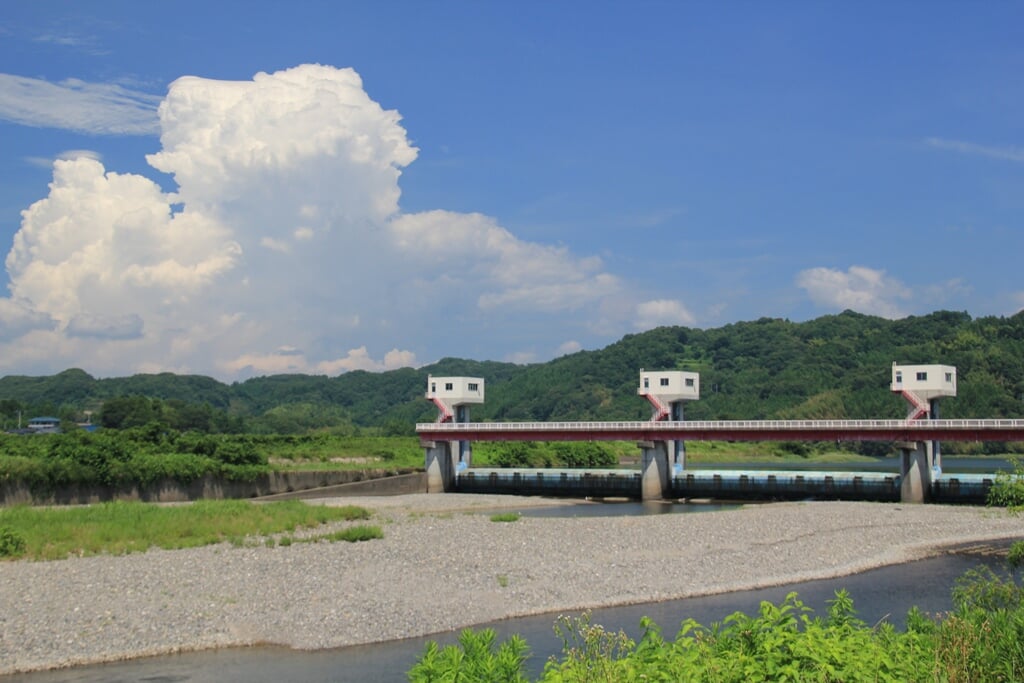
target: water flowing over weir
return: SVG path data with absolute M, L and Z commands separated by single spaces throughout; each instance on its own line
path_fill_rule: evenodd
M 754 470 L 689 470 L 672 475 L 666 498 L 675 499 L 799 500 L 811 498 L 892 502 L 901 501 L 901 479 L 899 474 L 874 472 Z M 620 469 L 548 469 L 472 468 L 457 473 L 454 484 L 456 492 L 600 498 L 641 498 L 641 471 Z M 994 474 L 951 474 L 937 477 L 932 482 L 931 499 L 936 502 L 983 503 L 994 479 Z

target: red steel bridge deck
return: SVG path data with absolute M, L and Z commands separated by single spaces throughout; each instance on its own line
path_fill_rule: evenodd
M 1024 441 L 1024 419 L 968 419 L 964 420 L 801 420 L 674 421 L 568 422 L 542 422 L 418 423 L 415 429 L 422 440 L 451 441 L 655 441 L 678 440 L 739 441 L 800 440 L 817 441 L 982 441 Z

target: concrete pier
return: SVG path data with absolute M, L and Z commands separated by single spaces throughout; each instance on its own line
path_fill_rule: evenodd
M 641 451 L 641 500 L 661 500 L 669 494 L 671 481 L 670 466 L 669 442 L 663 441 L 644 441 L 637 444 Z
M 931 444 L 926 442 L 899 442 L 895 445 L 901 450 L 900 474 L 901 478 L 901 502 L 908 503 L 924 503 L 929 501 L 932 485 Z
M 456 464 L 454 460 L 454 451 L 452 447 L 453 442 L 457 445 L 460 442 L 438 441 L 424 441 L 420 444 L 425 448 L 426 458 L 426 488 L 428 493 L 438 493 L 455 491 Z

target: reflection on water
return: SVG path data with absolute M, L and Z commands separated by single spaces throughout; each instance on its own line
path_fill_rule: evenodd
M 607 500 L 599 502 L 587 501 L 576 504 L 527 508 L 518 511 L 522 516 L 533 517 L 578 517 L 673 514 L 706 512 L 738 508 L 740 504 L 730 503 L 702 503 L 663 501 L 652 501 Z
M 63 683 L 217 681 L 228 683 L 276 683 L 281 680 L 308 683 L 361 683 L 365 681 L 397 682 L 406 680 L 405 672 L 413 665 L 428 640 L 437 640 L 441 646 L 457 642 L 457 631 L 424 638 L 314 652 L 300 652 L 279 648 L 247 648 L 167 656 L 59 671 L 0 677 L 1 683 Z M 789 591 L 797 591 L 801 600 L 821 616 L 838 588 L 849 589 L 861 619 L 872 625 L 886 619 L 901 628 L 907 612 L 913 605 L 933 614 L 951 609 L 950 591 L 957 577 L 982 563 L 998 568 L 1002 562 L 985 555 L 954 554 L 875 570 L 841 578 L 797 583 L 771 588 L 657 603 L 593 610 L 592 622 L 613 631 L 623 630 L 633 638 L 638 638 L 640 617 L 648 616 L 661 626 L 665 637 L 672 637 L 682 620 L 692 618 L 707 626 L 737 611 L 754 613 L 761 601 L 781 602 Z M 547 658 L 559 653 L 561 646 L 552 629 L 557 613 L 509 620 L 485 625 L 497 630 L 500 640 L 515 632 L 526 638 L 534 653 L 527 668 L 530 678 L 538 677 Z

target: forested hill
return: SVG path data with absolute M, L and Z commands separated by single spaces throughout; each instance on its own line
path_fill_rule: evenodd
M 944 311 L 894 321 L 847 311 L 801 323 L 766 318 L 705 330 L 669 326 L 629 336 L 601 350 L 579 352 L 544 363 L 528 365 L 449 359 L 418 369 L 403 369 L 381 373 L 351 372 L 337 377 L 279 374 L 227 385 L 207 377 L 165 374 L 97 379 L 76 368 L 50 377 L 8 376 L 0 379 L 0 414 L 8 426 L 14 411 L 69 416 L 89 409 L 98 415 L 105 403 L 124 408 L 124 397 L 147 397 L 157 419 L 161 409 L 193 414 L 197 421 L 222 428 L 291 432 L 319 427 L 382 426 L 406 432 L 414 422 L 434 419 L 435 410 L 424 398 L 427 374 L 485 377 L 487 404 L 472 408 L 473 419 L 533 420 L 646 419 L 650 408 L 637 394 L 639 370 L 683 369 L 700 372 L 702 397 L 685 408 L 688 419 L 849 418 L 903 417 L 904 402 L 889 391 L 891 363 L 940 363 L 958 367 L 958 397 L 943 401 L 944 417 L 1024 417 L 1024 315 L 972 319 L 968 314 Z

